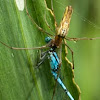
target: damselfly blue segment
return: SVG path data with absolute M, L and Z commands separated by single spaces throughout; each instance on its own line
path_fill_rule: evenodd
M 61 66 L 60 61 L 58 57 L 56 52 L 52 50 L 49 51 L 49 56 L 51 69 L 51 73 L 52 73 L 54 77 L 64 90 L 71 100 L 75 100 L 74 99 L 70 93 L 67 89 L 64 84 L 59 77 L 59 73 L 58 73 L 60 66 Z

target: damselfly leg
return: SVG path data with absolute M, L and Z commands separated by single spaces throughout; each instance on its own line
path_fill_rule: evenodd
M 45 61 L 46 58 L 47 60 L 48 51 L 42 52 L 40 49 L 40 57 L 39 61 L 36 66 L 36 68 L 39 68 L 41 64 Z

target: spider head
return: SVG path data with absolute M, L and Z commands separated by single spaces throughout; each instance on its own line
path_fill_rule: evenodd
M 49 43 L 51 41 L 51 37 L 46 37 L 45 40 L 46 43 Z

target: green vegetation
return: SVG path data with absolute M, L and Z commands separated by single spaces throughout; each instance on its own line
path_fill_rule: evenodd
M 35 65 L 37 64 L 39 57 L 39 51 L 37 50 L 11 50 L 1 44 L 0 45 L 0 100 L 51 100 L 55 83 L 55 81 L 50 71 L 49 61 L 47 60 L 43 63 L 40 69 L 35 69 Z M 39 31 L 29 18 L 26 13 L 25 8 L 24 11 L 19 11 L 14 0 L 0 0 L 0 40 L 10 46 L 17 47 L 34 47 L 41 46 L 45 44 L 44 40 L 47 35 Z M 99 94 L 100 90 L 99 85 L 100 84 L 99 71 L 100 61 L 99 63 L 100 55 L 100 40 L 95 40 L 91 41 L 85 40 L 84 41 L 80 41 L 76 43 L 72 42 L 68 42 L 68 45 L 73 49 L 74 53 L 74 57 L 75 67 L 74 71 L 75 75 L 75 80 L 77 84 L 78 84 L 80 88 L 82 93 L 81 96 L 82 100 L 95 100 L 93 99 L 99 100 Z M 100 37 L 99 31 L 100 27 L 98 27 L 100 23 L 99 19 L 100 17 L 99 8 L 100 10 L 99 4 L 100 2 L 86 0 L 88 1 L 81 1 L 83 0 L 78 1 L 58 0 L 54 0 L 54 10 L 56 17 L 58 23 L 60 23 L 62 17 L 66 6 L 70 5 L 72 6 L 74 11 L 73 13 L 69 32 L 68 37 Z M 31 16 L 36 22 L 39 25 L 44 29 L 49 32 L 53 34 L 47 26 L 44 20 L 44 16 L 46 12 L 46 17 L 48 22 L 53 30 L 54 30 L 54 21 L 52 17 L 46 8 L 43 0 L 27 0 L 27 7 Z M 73 73 L 71 69 L 71 65 L 66 62 L 64 58 L 65 58 L 65 54 L 64 47 L 63 48 L 62 63 L 62 67 L 61 71 L 60 76 L 68 89 L 76 100 L 78 99 L 80 94 L 78 89 L 71 79 L 72 79 L 73 75 Z M 57 84 L 55 97 L 54 98 L 55 100 L 59 100 L 68 98 L 61 87 Z M 50 9 L 50 2 L 51 1 L 47 0 L 47 4 Z M 68 57 L 71 62 L 71 55 L 69 51 Z M 84 21 L 86 17 L 88 20 Z M 94 23 L 90 23 L 89 21 L 93 22 Z

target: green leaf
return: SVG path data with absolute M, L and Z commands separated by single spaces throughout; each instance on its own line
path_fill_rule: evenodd
M 38 50 L 12 50 L 8 48 L 1 44 L 0 45 L 0 100 L 51 100 L 55 83 L 55 80 L 54 80 L 50 70 L 50 67 L 48 59 L 42 64 L 40 69 L 35 69 L 36 63 L 38 62 L 39 54 Z M 45 44 L 44 40 L 47 35 L 37 29 L 35 25 L 32 22 L 27 15 L 26 11 L 19 11 L 16 5 L 15 1 L 11 0 L 9 1 L 5 0 L 1 0 L 0 3 L 0 40 L 10 46 L 19 48 L 24 47 L 28 48 L 29 47 L 36 47 L 40 46 L 45 45 Z M 36 0 L 30 1 L 32 0 L 27 0 L 27 7 L 29 11 L 30 14 L 37 24 L 47 31 L 50 32 L 50 30 L 47 26 L 44 20 L 44 14 L 46 11 L 47 20 L 53 30 L 54 28 L 54 21 L 51 15 L 47 10 L 45 6 L 45 4 L 43 0 Z M 74 98 L 77 100 L 79 99 L 80 91 L 77 87 L 76 83 L 72 80 L 72 79 L 74 75 L 72 71 L 71 66 L 65 59 L 64 54 L 65 51 L 63 49 L 62 68 L 61 73 L 61 77 L 64 83 Z M 59 100 L 68 98 L 59 84 L 57 84 L 56 93 L 54 98 L 55 100 Z
M 61 73 L 62 73 L 64 78 L 64 82 L 65 82 L 68 89 L 71 93 L 73 96 L 75 100 L 80 100 L 80 89 L 78 85 L 76 83 L 74 79 L 75 75 L 74 74 L 74 69 L 72 70 L 73 67 L 72 64 L 68 59 L 66 55 L 68 54 L 67 47 L 66 49 L 65 45 L 63 45 L 62 53 L 63 51 L 62 55 L 63 53 L 62 60 L 62 69 Z

